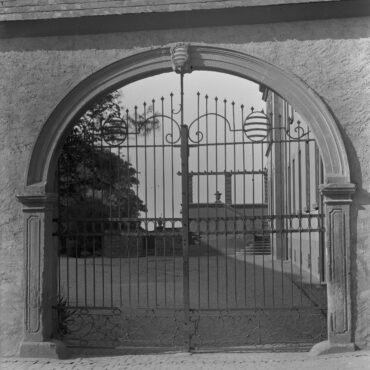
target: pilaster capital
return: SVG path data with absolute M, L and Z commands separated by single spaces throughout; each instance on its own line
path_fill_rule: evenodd
M 325 203 L 352 203 L 352 197 L 356 190 L 356 185 L 352 183 L 329 183 L 320 185 L 320 192 L 324 195 L 325 199 L 324 198 Z
M 54 193 L 25 193 L 16 195 L 17 200 L 24 206 L 24 211 L 29 210 L 35 210 L 40 209 L 53 208 L 57 204 L 58 198 L 58 194 Z

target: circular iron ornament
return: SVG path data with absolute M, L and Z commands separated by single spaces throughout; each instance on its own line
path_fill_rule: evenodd
M 270 121 L 268 117 L 263 110 L 259 111 L 255 111 L 251 107 L 251 112 L 246 118 L 243 125 L 243 130 L 246 135 L 251 141 L 258 142 L 263 141 L 267 138 L 269 133 L 271 129 L 271 125 Z
M 102 138 L 108 145 L 113 146 L 118 146 L 126 140 L 127 136 L 127 123 L 123 119 L 114 117 L 106 120 L 102 126 Z

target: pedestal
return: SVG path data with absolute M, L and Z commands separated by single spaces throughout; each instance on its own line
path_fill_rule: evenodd
M 23 204 L 24 220 L 25 294 L 24 333 L 20 349 L 20 357 L 38 357 L 57 358 L 66 356 L 65 346 L 61 342 L 52 340 L 53 329 L 52 308 L 56 301 L 57 283 L 56 269 L 57 263 L 57 249 L 53 242 L 53 215 L 55 206 L 57 202 L 57 194 L 41 194 L 21 195 L 16 198 Z

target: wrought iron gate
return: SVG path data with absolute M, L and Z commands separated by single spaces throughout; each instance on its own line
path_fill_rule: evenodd
M 57 325 L 59 334 L 69 346 L 107 347 L 134 346 L 198 348 L 317 342 L 326 337 L 326 295 L 324 281 L 323 224 L 322 201 L 317 189 L 322 179 L 322 167 L 319 152 L 308 126 L 295 118 L 293 109 L 281 99 L 279 109 L 271 92 L 266 113 L 213 98 L 197 93 L 194 102 L 196 113 L 194 119 L 185 124 L 182 74 L 179 106 L 173 94 L 123 114 L 111 106 L 108 98 L 91 108 L 76 124 L 66 142 L 59 160 L 59 202 L 58 235 L 59 244 Z

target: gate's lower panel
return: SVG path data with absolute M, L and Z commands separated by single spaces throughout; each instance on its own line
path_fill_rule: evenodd
M 199 349 L 223 347 L 256 346 L 260 345 L 316 343 L 326 338 L 326 313 L 316 309 L 266 310 L 255 311 L 237 310 L 204 311 L 190 310 L 190 323 L 191 349 L 195 350 Z M 65 325 L 59 329 L 67 346 L 74 347 L 99 348 L 148 347 L 182 348 L 184 341 L 183 327 L 184 317 L 183 310 L 168 310 L 138 309 L 134 310 L 69 308 L 67 312 L 59 310 L 59 315 L 66 315 L 69 319 L 63 321 Z
M 91 308 L 69 308 L 65 310 L 59 309 L 59 316 L 64 315 L 63 325 L 58 328 L 65 344 L 70 347 L 105 348 L 134 347 L 170 347 L 174 348 L 183 346 L 183 329 L 184 313 L 182 309 L 175 310 L 135 309 L 131 310 Z
M 201 311 L 193 310 L 191 313 L 191 320 L 193 327 L 192 345 L 194 349 L 221 347 L 252 346 L 270 344 L 309 343 L 316 343 L 326 338 L 326 313 L 316 309 L 297 310 L 293 309 L 291 310 L 268 310 L 248 311 L 244 310 L 226 311 Z

